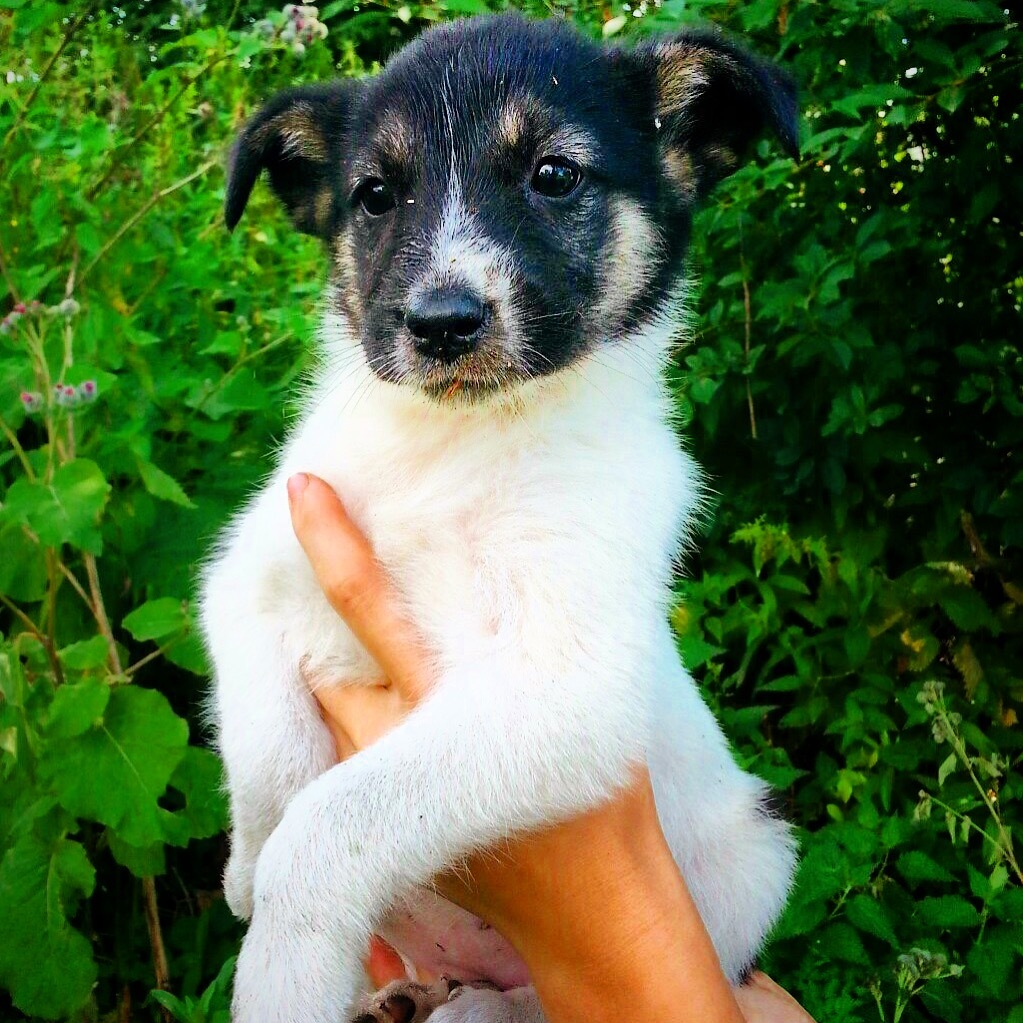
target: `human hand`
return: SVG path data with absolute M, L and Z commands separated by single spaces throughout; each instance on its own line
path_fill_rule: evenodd
M 467 869 L 435 879 L 442 894 L 495 926 L 517 949 L 529 967 L 550 1023 L 569 1023 L 585 1016 L 592 1023 L 632 1016 L 690 1018 L 712 1023 L 737 1023 L 743 1018 L 661 831 L 646 769 L 637 767 L 632 784 L 596 810 L 537 833 L 514 836 L 501 846 L 470 857 Z M 401 721 L 429 691 L 433 676 L 430 651 L 403 614 L 400 598 L 336 495 L 319 479 L 301 474 L 288 482 L 293 526 L 326 596 L 382 669 L 379 685 L 314 688 L 341 759 L 363 749 Z M 780 1014 L 781 1004 L 760 985 L 740 994 L 748 1023 L 806 1023 L 807 1015 Z M 370 964 L 378 983 L 394 977 L 396 964 L 377 946 Z

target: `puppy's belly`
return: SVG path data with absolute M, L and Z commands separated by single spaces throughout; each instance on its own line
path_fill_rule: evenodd
M 529 974 L 525 964 L 512 947 L 497 931 L 478 918 L 429 890 L 419 889 L 378 927 L 378 933 L 411 965 L 436 977 L 447 976 L 463 982 L 487 981 L 505 990 L 530 984 Z

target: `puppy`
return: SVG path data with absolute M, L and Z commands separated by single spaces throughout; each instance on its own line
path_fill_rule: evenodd
M 685 32 L 631 49 L 595 45 L 561 22 L 500 15 L 435 27 L 397 54 L 377 78 L 293 89 L 276 97 L 248 123 L 234 149 L 226 195 L 226 223 L 234 228 L 262 171 L 298 229 L 323 239 L 330 263 L 320 372 L 271 478 L 230 526 L 205 575 L 201 617 L 215 669 L 215 716 L 230 789 L 233 834 L 224 888 L 233 912 L 251 921 L 237 967 L 233 1012 L 236 1023 L 337 1023 L 355 1010 L 379 1019 L 540 1020 L 524 967 L 500 936 L 430 891 L 432 876 L 511 833 L 567 818 L 609 798 L 642 760 L 651 770 L 661 824 L 730 979 L 741 979 L 784 903 L 794 863 L 791 833 L 767 809 L 764 784 L 736 767 L 724 738 L 679 659 L 666 616 L 673 564 L 699 502 L 699 471 L 678 444 L 662 374 L 676 329 L 686 244 L 695 203 L 745 159 L 759 133 L 771 129 L 790 154 L 796 147 L 795 93 L 786 75 L 713 34 Z M 357 686 L 380 671 L 329 607 L 291 530 L 284 481 L 300 469 L 318 474 L 335 487 L 404 596 L 407 612 L 435 652 L 435 688 L 407 720 L 371 748 L 338 765 L 306 680 Z M 466 983 L 449 1003 L 413 984 L 354 1010 L 363 979 L 361 958 L 373 931 L 386 936 L 409 960 Z

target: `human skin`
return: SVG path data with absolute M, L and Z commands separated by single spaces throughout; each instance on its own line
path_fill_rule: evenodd
M 491 924 L 510 941 L 528 966 L 549 1023 L 618 1023 L 623 1019 L 674 1019 L 718 1023 L 814 1023 L 804 1009 L 764 974 L 756 974 L 743 988 L 733 990 L 721 970 L 712 944 L 660 829 L 648 773 L 637 764 L 632 783 L 593 811 L 538 832 L 516 836 L 469 859 L 467 868 L 435 879 L 440 893 Z M 314 690 L 341 760 L 367 746 L 400 722 L 431 689 L 430 656 L 421 637 L 402 614 L 400 599 L 336 494 L 317 477 L 299 473 L 288 482 L 293 528 L 328 599 L 380 667 L 380 680 L 356 687 L 319 686 Z M 402 975 L 398 959 L 383 946 L 374 944 L 368 965 L 372 978 L 378 985 Z

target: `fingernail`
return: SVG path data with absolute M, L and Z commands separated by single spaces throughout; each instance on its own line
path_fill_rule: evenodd
M 304 473 L 297 473 L 289 478 L 287 482 L 287 488 L 289 501 L 293 503 L 299 499 L 309 484 L 309 476 Z

